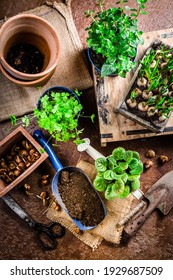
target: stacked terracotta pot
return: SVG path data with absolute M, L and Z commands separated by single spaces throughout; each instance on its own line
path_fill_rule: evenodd
M 38 16 L 30 14 L 23 14 L 14 16 L 7 20 L 2 26 L 0 30 L 0 59 L 1 65 L 0 65 L 2 73 L 10 80 L 15 83 L 22 86 L 42 86 L 48 81 L 55 71 L 58 62 L 60 51 L 60 42 L 56 31 L 50 23 Z M 37 73 L 26 73 L 18 71 L 7 62 L 7 54 L 10 48 L 18 44 L 30 44 L 37 48 L 43 56 L 43 65 L 41 71 Z

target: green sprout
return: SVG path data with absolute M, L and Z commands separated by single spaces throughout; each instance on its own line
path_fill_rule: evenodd
M 32 116 L 26 116 L 19 118 L 17 123 L 17 118 L 13 115 L 10 117 L 12 125 L 20 124 L 24 126 L 29 126 L 30 122 L 32 118 L 36 118 L 37 123 L 39 127 L 44 129 L 48 131 L 52 137 L 56 139 L 56 141 L 61 141 L 66 142 L 72 139 L 75 144 L 81 143 L 80 135 L 84 130 L 78 128 L 79 121 L 79 117 L 85 117 L 90 118 L 93 123 L 95 115 L 93 114 L 90 116 L 84 116 L 82 111 L 83 107 L 81 103 L 76 99 L 76 97 L 67 92 L 56 92 L 52 91 L 40 98 L 40 105 L 34 109 Z M 75 92 L 79 97 L 82 93 L 75 89 Z

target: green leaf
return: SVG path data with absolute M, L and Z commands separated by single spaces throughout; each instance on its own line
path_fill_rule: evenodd
M 41 154 L 42 154 L 46 151 L 42 148 L 39 149 L 41 150 L 39 150 Z
M 125 185 L 123 181 L 123 180 L 120 179 L 116 181 L 115 184 L 115 188 L 118 194 L 123 193 Z
M 139 161 L 137 166 L 135 166 L 135 168 L 130 171 L 130 174 L 135 175 L 139 175 L 142 171 L 143 173 L 143 166 L 142 162 Z
M 127 197 L 130 193 L 130 188 L 127 184 L 124 189 L 123 193 L 121 193 L 117 196 L 122 199 L 123 199 Z
M 117 70 L 115 65 L 111 64 L 104 63 L 102 66 L 101 71 L 101 77 L 103 77 L 116 73 L 116 69 Z
M 106 184 L 104 178 L 99 176 L 96 176 L 96 177 L 93 182 L 93 184 L 96 190 L 100 191 L 101 192 L 105 190 L 106 188 Z
M 125 160 L 128 165 L 132 159 L 133 155 L 133 152 L 129 150 L 125 152 L 124 156 L 124 160 Z
M 119 165 L 117 166 L 112 170 L 116 173 L 119 174 L 123 174 L 124 172 L 124 171 Z
M 122 182 L 126 183 L 128 179 L 128 174 L 126 173 L 122 173 L 124 174 L 120 175 L 120 178 L 124 181 Z
M 94 123 L 95 114 L 93 114 L 90 116 L 92 123 Z
M 133 158 L 135 158 L 139 160 L 140 158 L 140 156 L 138 152 L 134 151 L 133 152 Z
M 123 160 L 125 153 L 125 149 L 121 147 L 117 147 L 119 148 L 115 148 L 112 153 L 113 157 L 117 160 Z
M 140 178 L 140 175 L 134 175 L 128 174 L 128 180 L 131 181 L 135 181 L 135 180 Z
M 27 126 L 25 127 L 29 126 L 30 122 L 30 120 L 28 116 L 23 116 L 25 117 L 22 117 L 23 126 Z
M 105 191 L 105 198 L 108 200 L 113 200 L 113 199 L 118 197 L 118 192 L 116 191 L 117 185 L 116 187 L 115 183 L 112 183 L 108 185 Z
M 138 165 L 138 161 L 139 163 L 138 159 L 134 158 L 132 158 L 129 164 L 129 168 L 132 169 L 136 168 Z
M 103 174 L 104 179 L 107 180 L 114 180 L 115 179 L 115 175 L 117 175 L 111 170 L 106 170 Z
M 132 182 L 131 183 L 131 191 L 134 191 L 140 188 L 140 181 L 141 180 L 137 179 Z
M 17 123 L 17 119 L 15 115 L 11 115 L 10 118 L 11 123 L 14 127 Z
M 106 158 L 99 158 L 95 160 L 95 166 L 97 170 L 97 171 L 101 171 L 102 172 L 106 171 L 107 167 L 107 162 Z
M 118 166 L 124 170 L 128 169 L 128 163 L 124 162 L 120 162 Z
M 114 157 L 112 156 L 114 155 L 111 155 L 107 157 L 108 165 L 109 168 L 112 169 L 116 166 L 117 166 L 117 163 Z

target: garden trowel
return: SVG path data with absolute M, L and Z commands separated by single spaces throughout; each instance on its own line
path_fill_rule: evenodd
M 146 220 L 155 209 L 159 209 L 164 215 L 167 215 L 173 206 L 173 170 L 167 173 L 158 180 L 144 195 L 144 197 L 140 203 L 138 204 L 142 203 L 143 205 L 142 209 L 137 212 L 130 218 L 124 227 L 124 231 L 128 237 L 129 237 L 133 236 L 144 223 Z
M 117 228 L 125 225 L 124 229 L 129 236 L 134 234 L 142 225 L 152 212 L 153 210 L 157 208 L 165 215 L 167 215 L 173 206 L 173 171 L 171 171 L 162 176 L 145 194 L 139 189 L 132 193 L 134 197 L 141 201 L 117 224 Z M 84 138 L 84 143 L 80 144 L 77 148 L 79 152 L 85 151 L 95 160 L 98 158 L 105 157 L 90 145 L 90 141 L 88 138 Z

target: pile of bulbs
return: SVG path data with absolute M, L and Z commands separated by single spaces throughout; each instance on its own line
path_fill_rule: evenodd
M 24 139 L 19 143 L 14 145 L 8 153 L 7 155 L 0 159 L 0 178 L 7 184 L 11 183 L 28 168 L 35 162 L 37 161 L 40 156 L 40 153 L 33 146 L 28 140 Z

